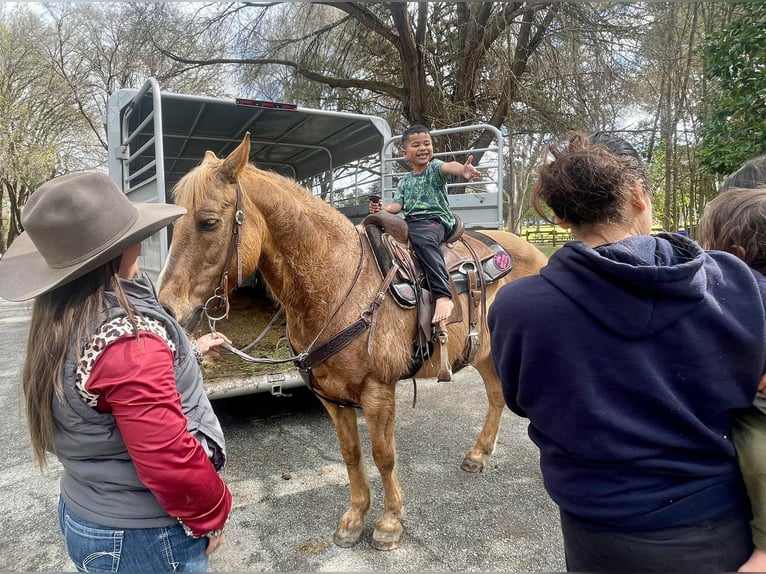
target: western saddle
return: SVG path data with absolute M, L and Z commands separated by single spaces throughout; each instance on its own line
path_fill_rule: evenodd
M 418 318 L 418 330 L 413 345 L 411 365 L 407 372 L 402 374 L 401 379 L 412 377 L 432 354 L 435 342 L 439 343 L 441 360 L 437 377 L 438 381 L 450 381 L 452 374 L 470 363 L 479 345 L 483 324 L 486 318 L 486 286 L 510 273 L 513 268 L 513 257 L 500 245 L 487 235 L 464 227 L 462 220 L 458 217 L 455 225 L 443 243 L 442 250 L 450 279 L 454 308 L 446 323 L 463 322 L 464 314 L 458 293 L 468 293 L 467 315 L 469 328 L 462 354 L 454 363 L 450 362 L 447 349 L 448 335 L 441 326 L 432 324 L 434 303 L 420 265 L 411 248 L 408 237 L 408 226 L 402 218 L 380 210 L 363 218 L 361 225 L 382 277 L 386 277 L 395 264 L 399 267 L 388 289 L 396 303 L 402 308 L 415 310 Z

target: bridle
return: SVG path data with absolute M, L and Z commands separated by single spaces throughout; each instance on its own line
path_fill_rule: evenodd
M 205 314 L 212 332 L 215 332 L 215 323 L 227 318 L 230 310 L 230 304 L 228 295 L 229 270 L 235 254 L 237 263 L 237 288 L 242 285 L 241 229 L 245 219 L 245 215 L 241 208 L 242 200 L 242 192 L 239 180 L 236 181 L 235 208 L 231 235 L 221 276 L 212 296 L 208 298 L 204 305 L 195 309 L 185 327 L 188 331 L 198 322 L 201 312 Z

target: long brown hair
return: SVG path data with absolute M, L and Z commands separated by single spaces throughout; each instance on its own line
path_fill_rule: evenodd
M 118 272 L 121 256 L 114 260 L 66 284 L 37 297 L 33 306 L 25 361 L 22 376 L 22 387 L 25 399 L 27 419 L 34 456 L 42 470 L 47 466 L 46 452 L 55 452 L 53 409 L 53 399 L 63 397 L 62 371 L 65 360 L 75 342 L 79 342 L 86 332 L 89 323 L 97 318 L 99 313 L 105 309 L 105 292 L 112 289 L 117 295 L 118 301 L 126 312 L 136 332 L 135 311 L 121 288 Z

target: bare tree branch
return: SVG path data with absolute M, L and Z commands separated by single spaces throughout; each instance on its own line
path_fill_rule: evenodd
M 368 90 L 398 98 L 404 97 L 404 91 L 394 85 L 373 80 L 359 80 L 328 76 L 311 71 L 294 61 L 269 58 L 216 58 L 200 60 L 188 59 L 162 49 L 163 54 L 179 62 L 200 67 L 215 64 L 239 64 L 258 65 L 273 64 L 285 66 L 293 69 L 301 75 L 311 80 L 336 88 L 358 88 Z

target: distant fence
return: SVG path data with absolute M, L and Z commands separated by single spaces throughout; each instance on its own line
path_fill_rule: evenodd
M 522 229 L 520 236 L 529 242 L 535 244 L 556 246 L 573 240 L 570 230 L 552 226 L 539 227 L 541 228 L 530 227 Z M 683 229 L 676 232 L 681 234 L 695 237 L 696 233 L 696 226 L 690 226 L 689 230 Z M 654 227 L 650 230 L 652 235 L 663 232 L 662 227 Z
M 536 244 L 552 245 L 556 246 L 572 240 L 571 230 L 553 227 L 547 227 L 538 229 L 533 228 L 529 228 L 522 230 L 521 237 L 531 243 Z

